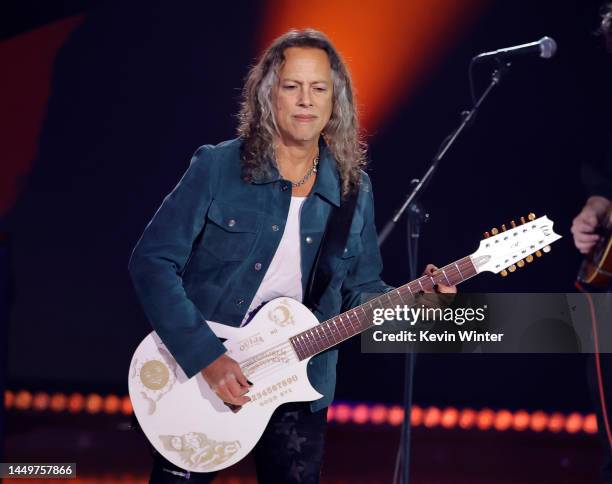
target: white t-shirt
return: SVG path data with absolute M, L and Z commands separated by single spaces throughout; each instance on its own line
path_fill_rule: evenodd
M 285 227 L 281 240 L 274 256 L 246 314 L 241 324 L 242 327 L 249 319 L 251 312 L 263 303 L 279 297 L 289 297 L 302 302 L 302 281 L 300 235 L 300 216 L 301 208 L 306 197 L 292 197 Z

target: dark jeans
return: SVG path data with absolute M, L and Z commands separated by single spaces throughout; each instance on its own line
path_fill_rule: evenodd
M 318 483 L 323 455 L 327 408 L 314 413 L 310 412 L 309 403 L 300 403 L 283 404 L 275 411 L 262 436 L 252 452 L 255 460 L 258 482 L 262 484 L 290 484 L 294 483 L 309 484 Z M 150 479 L 150 484 L 175 484 L 189 482 L 203 484 L 212 482 L 218 473 L 189 473 L 172 464 L 153 449 L 154 463 Z

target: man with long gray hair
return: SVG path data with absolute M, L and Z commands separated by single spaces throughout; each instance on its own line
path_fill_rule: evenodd
M 309 29 L 289 32 L 275 40 L 247 76 L 239 119 L 238 138 L 215 146 L 205 145 L 196 150 L 187 172 L 156 213 L 133 252 L 129 268 L 139 297 L 151 324 L 189 378 L 199 373 L 220 398 L 237 411 L 249 402 L 249 383 L 236 360 L 232 359 L 205 321 L 214 321 L 234 326 L 245 325 L 264 302 L 283 296 L 303 301 L 330 213 L 352 196 L 357 199 L 344 251 L 333 260 L 334 273 L 317 301 L 306 301 L 320 322 L 362 303 L 362 296 L 384 293 L 390 289 L 380 278 L 382 266 L 375 225 L 371 184 L 365 172 L 365 147 L 360 137 L 352 83 L 347 68 L 333 45 L 322 33 Z M 274 483 L 318 483 L 322 459 L 327 407 L 333 399 L 337 350 L 327 350 L 313 357 L 308 366 L 309 380 L 323 397 L 313 402 L 284 404 L 276 410 L 254 451 L 259 482 Z M 151 482 L 211 481 L 215 474 L 188 473 L 156 455 Z M 453 287 L 439 287 L 443 291 L 454 291 Z

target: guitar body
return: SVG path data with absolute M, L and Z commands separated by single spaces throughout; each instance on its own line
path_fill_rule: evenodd
M 603 289 L 612 286 L 612 206 L 608 210 L 605 218 L 605 222 L 602 226 L 604 238 L 595 246 L 595 248 L 583 262 L 579 271 L 578 280 L 595 288 Z
M 257 443 L 276 408 L 285 402 L 312 401 L 323 397 L 312 386 L 307 377 L 307 365 L 312 357 L 373 326 L 372 316 L 375 309 L 382 310 L 412 303 L 413 296 L 424 291 L 433 292 L 437 284 L 456 285 L 482 272 L 504 273 L 526 265 L 523 261 L 532 262 L 531 253 L 541 257 L 540 249 L 548 253 L 550 244 L 561 237 L 553 231 L 553 223 L 545 216 L 536 219 L 530 215 L 530 221 L 506 231 L 485 238 L 474 253 L 321 323 L 304 305 L 290 298 L 278 298 L 264 305 L 247 326 L 239 328 L 208 322 L 212 330 L 223 342 L 229 356 L 238 362 L 244 374 L 253 384 L 248 393 L 252 400 L 235 413 L 211 390 L 200 374 L 188 379 L 155 332 L 148 335 L 138 347 L 131 361 L 128 378 L 129 392 L 135 414 L 148 440 L 165 458 L 179 467 L 193 472 L 214 472 L 230 466 L 245 457 Z
M 219 339 L 223 339 L 229 355 L 240 363 L 246 376 L 253 384 L 248 395 L 253 399 L 235 413 L 213 392 L 200 374 L 188 379 L 154 331 L 149 334 L 139 345 L 131 361 L 128 380 L 129 392 L 135 414 L 147 438 L 166 459 L 184 469 L 197 472 L 212 472 L 228 467 L 245 457 L 259 440 L 274 410 L 283 403 L 298 401 L 311 401 L 323 397 L 311 385 L 307 376 L 307 365 L 310 358 L 300 361 L 288 340 L 292 336 L 320 324 L 315 316 L 302 304 L 290 298 L 278 298 L 264 305 L 246 327 L 238 328 L 216 323 L 208 323 Z

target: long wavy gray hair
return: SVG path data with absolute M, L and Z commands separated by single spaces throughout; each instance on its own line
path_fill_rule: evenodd
M 306 47 L 323 49 L 327 54 L 331 65 L 333 85 L 333 103 L 331 117 L 323 132 L 326 143 L 337 163 L 343 196 L 347 194 L 359 184 L 360 170 L 366 163 L 365 151 L 367 147 L 360 137 L 360 129 L 355 104 L 351 79 L 347 68 L 339 54 L 330 41 L 323 33 L 312 29 L 291 30 L 275 40 L 265 52 L 259 61 L 248 73 L 242 94 L 242 101 L 239 116 L 238 135 L 244 139 L 242 158 L 242 177 L 246 181 L 268 175 L 274 167 L 275 159 L 273 139 L 280 135 L 274 114 L 274 97 L 273 90 L 278 86 L 280 70 L 285 60 L 284 51 L 291 47 Z

